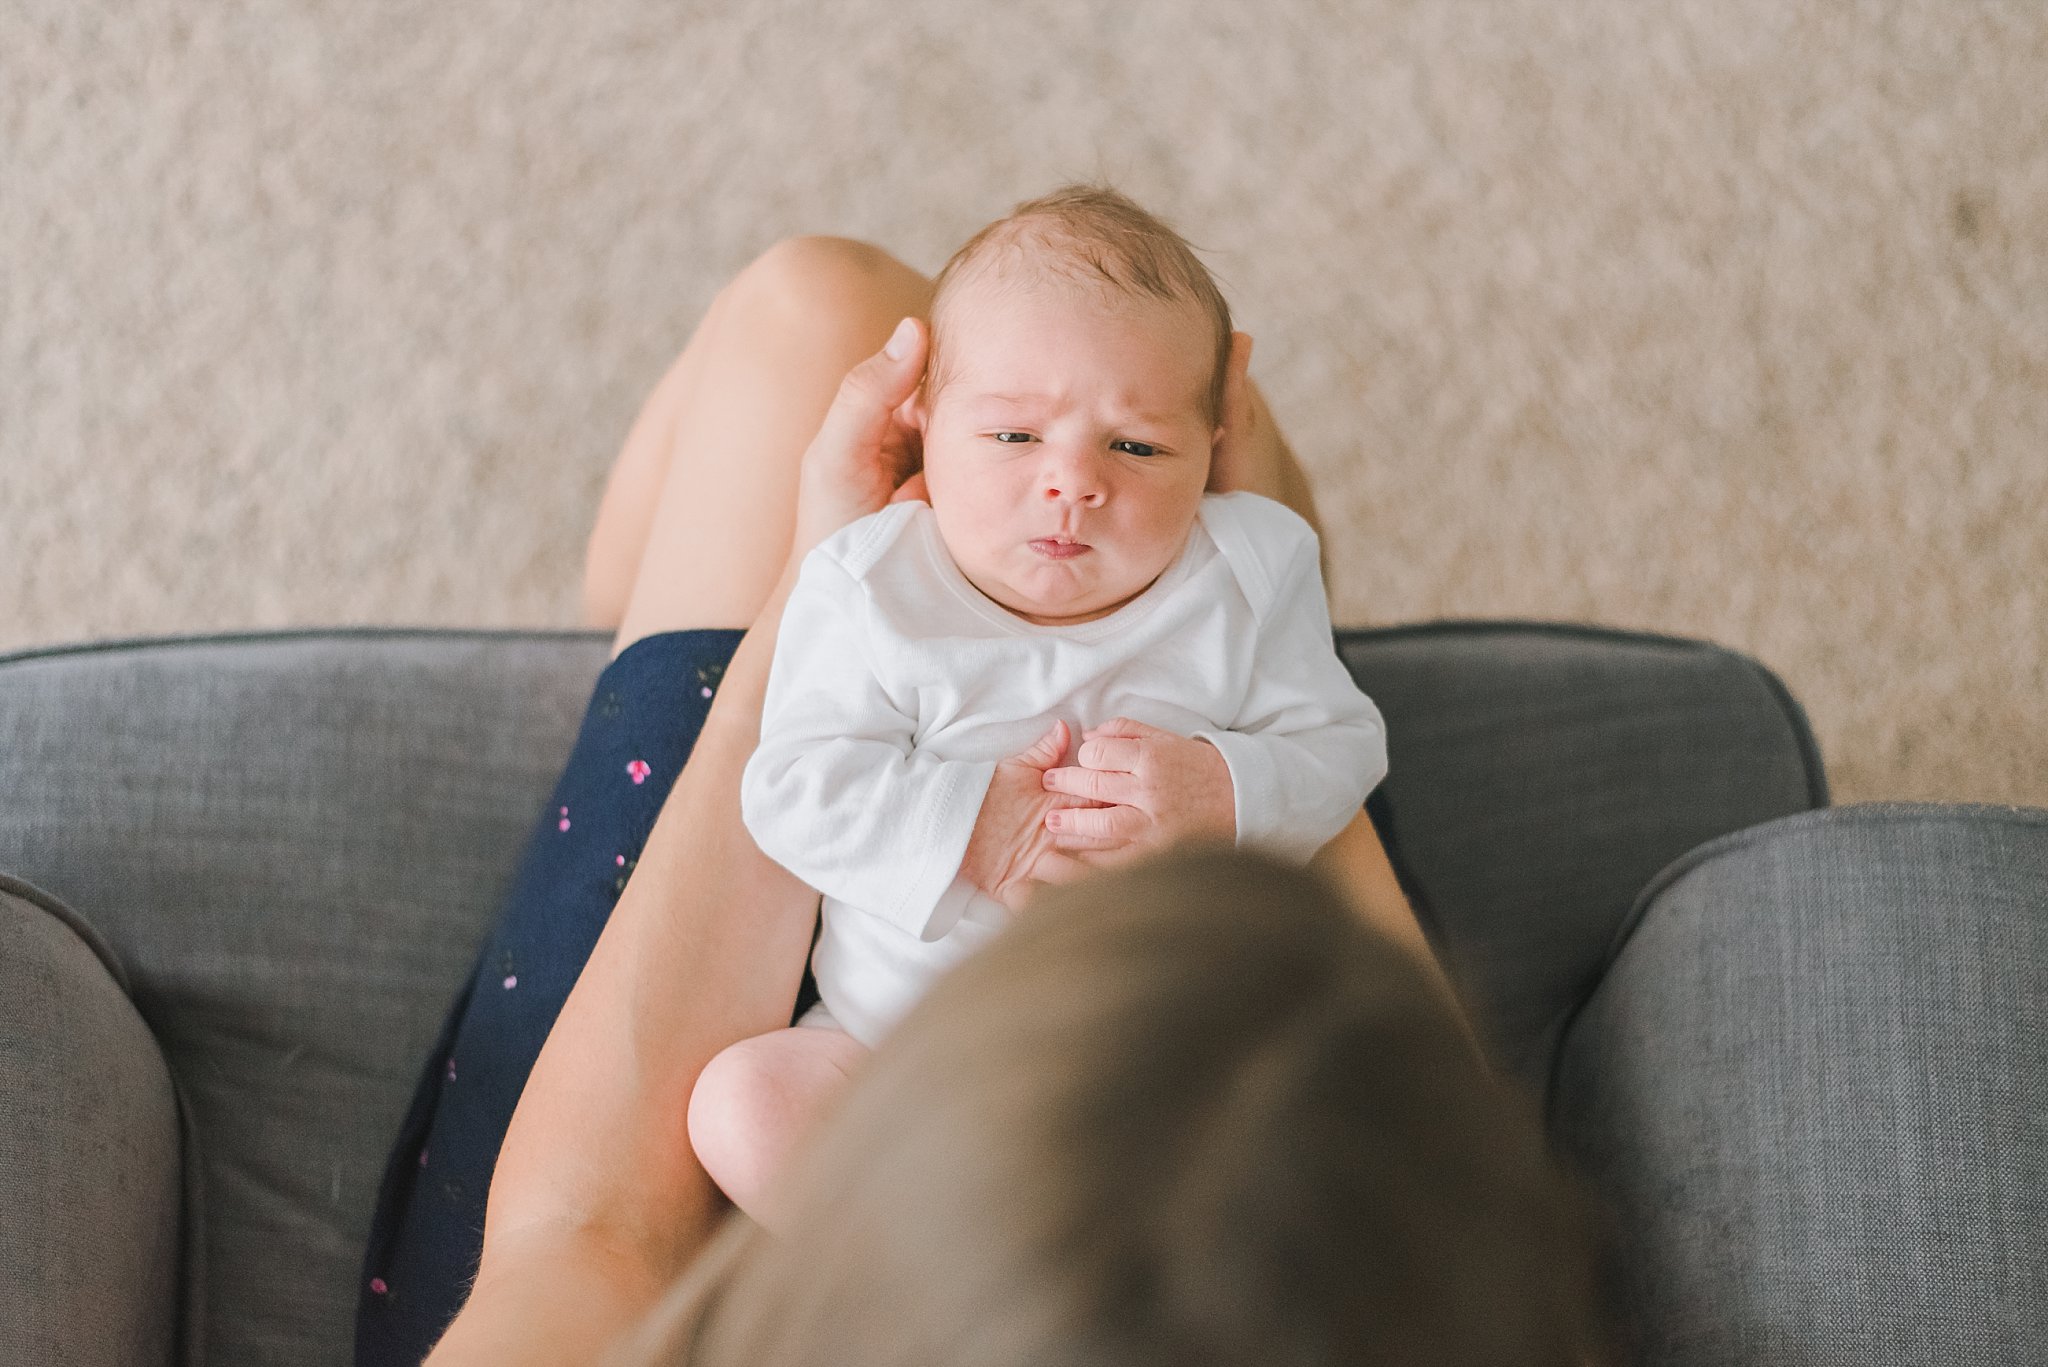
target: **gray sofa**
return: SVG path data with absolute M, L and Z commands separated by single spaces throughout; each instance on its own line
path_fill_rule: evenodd
M 1801 708 L 1757 662 L 1707 643 L 1543 624 L 1459 622 L 1339 633 L 1343 655 L 1390 723 L 1392 835 L 1432 936 L 1506 1070 L 1523 1081 L 1611 1214 L 1616 1292 L 1645 1363 L 2037 1363 L 2048 1359 L 2048 811 L 1888 804 L 1835 809 Z M 363 1242 L 387 1144 L 569 746 L 606 648 L 593 633 L 341 630 L 105 643 L 0 657 L 0 1364 L 346 1364 Z

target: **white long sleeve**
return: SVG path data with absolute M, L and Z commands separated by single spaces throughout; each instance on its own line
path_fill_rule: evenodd
M 823 894 L 878 916 L 923 941 L 938 939 L 953 927 L 974 891 L 957 873 L 996 766 L 993 761 L 946 760 L 913 746 L 916 722 L 891 703 L 864 645 L 862 588 L 833 557 L 814 550 L 804 561 L 784 611 L 764 700 L 761 741 L 745 767 L 741 787 L 742 817 L 763 852 Z
M 1260 623 L 1243 705 L 1227 727 L 1195 731 L 1223 753 L 1233 780 L 1238 846 L 1256 846 L 1279 857 L 1303 864 L 1356 817 L 1369 793 L 1388 771 L 1383 721 L 1377 707 L 1360 691 L 1337 653 L 1319 566 L 1318 543 L 1312 532 L 1296 542 L 1269 610 Z

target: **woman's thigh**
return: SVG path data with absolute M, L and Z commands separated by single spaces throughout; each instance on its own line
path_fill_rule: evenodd
M 784 570 L 793 536 L 798 465 L 848 369 L 880 348 L 904 315 L 928 315 L 932 282 L 879 248 L 847 238 L 809 236 L 780 241 L 741 271 L 715 298 L 675 370 L 648 402 L 673 408 L 646 425 L 668 433 L 664 473 L 613 648 L 614 657 L 635 640 L 655 633 L 692 628 L 745 628 L 753 622 Z

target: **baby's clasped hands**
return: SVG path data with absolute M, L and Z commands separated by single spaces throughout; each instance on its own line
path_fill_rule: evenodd
M 1084 731 L 1076 766 L 1047 768 L 1042 775 L 1044 788 L 1110 805 L 1054 809 L 1044 816 L 1058 849 L 1068 853 L 1111 851 L 1129 857 L 1200 837 L 1234 843 L 1236 835 L 1234 789 L 1228 765 L 1221 752 L 1206 740 L 1185 737 L 1123 716 Z M 1110 857 L 1088 862 L 1114 863 L 1120 860 Z

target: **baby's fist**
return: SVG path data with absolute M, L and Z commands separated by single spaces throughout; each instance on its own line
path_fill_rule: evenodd
M 1067 852 L 1125 850 L 1133 854 L 1199 839 L 1236 840 L 1234 784 L 1222 753 L 1212 744 L 1120 716 L 1085 732 L 1076 767 L 1047 769 L 1043 782 L 1048 789 L 1108 804 L 1097 808 L 1048 812 L 1047 825 L 1056 835 L 1058 849 Z

